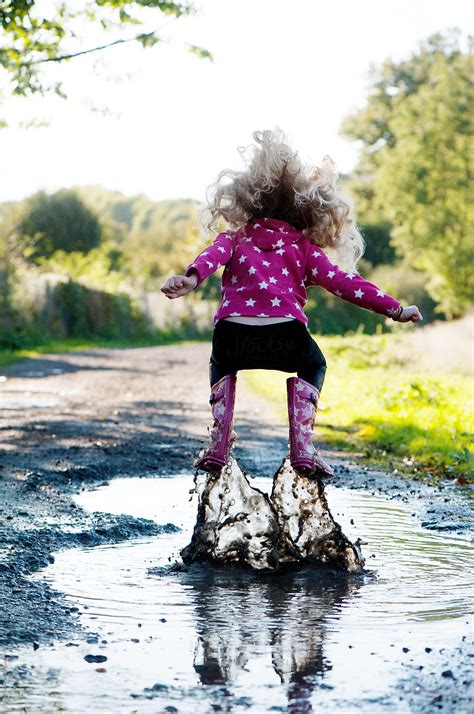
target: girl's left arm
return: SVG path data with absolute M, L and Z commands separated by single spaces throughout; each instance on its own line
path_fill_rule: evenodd
M 333 294 L 343 299 L 359 306 L 387 316 L 397 320 L 403 312 L 403 308 L 399 301 L 383 291 L 374 284 L 364 279 L 356 272 L 347 273 L 331 262 L 322 249 L 314 244 L 309 251 L 306 264 L 305 285 L 320 285 Z
M 220 267 L 229 261 L 233 253 L 235 244 L 232 235 L 228 232 L 224 232 L 217 235 L 213 243 L 202 251 L 186 269 L 185 276 L 190 276 L 194 270 L 198 278 L 197 285 L 200 284 Z

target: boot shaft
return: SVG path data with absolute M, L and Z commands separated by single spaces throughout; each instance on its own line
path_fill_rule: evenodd
M 223 468 L 227 462 L 229 456 L 231 444 L 234 438 L 233 429 L 233 419 L 235 403 L 236 385 L 236 372 L 223 377 L 212 386 L 209 401 L 214 422 L 210 434 L 210 445 L 194 462 L 195 467 L 210 471 Z
M 320 393 L 315 386 L 298 377 L 292 377 L 287 379 L 288 414 L 290 422 L 296 425 L 311 426 L 313 429 L 315 415 L 319 400 Z
M 315 386 L 298 377 L 287 378 L 290 459 L 291 464 L 295 470 L 310 473 L 316 471 L 321 475 L 331 478 L 334 474 L 333 470 L 321 457 L 317 452 L 312 442 L 312 438 L 316 412 L 319 400 L 320 393 Z

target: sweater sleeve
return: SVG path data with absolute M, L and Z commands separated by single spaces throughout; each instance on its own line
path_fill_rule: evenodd
M 185 274 L 188 277 L 193 270 L 198 273 L 198 286 L 220 267 L 228 263 L 234 251 L 234 241 L 230 233 L 225 232 L 217 235 L 213 243 L 202 251 L 187 268 Z
M 340 269 L 337 265 L 332 263 L 322 249 L 316 246 L 312 246 L 308 253 L 306 265 L 305 280 L 306 285 L 319 285 L 338 297 L 364 308 L 395 319 L 399 317 L 402 307 L 400 303 L 395 298 L 384 292 L 375 285 L 354 272 L 348 273 Z

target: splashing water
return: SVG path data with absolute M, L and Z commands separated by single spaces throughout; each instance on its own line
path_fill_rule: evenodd
M 365 563 L 358 542 L 351 543 L 334 520 L 329 509 L 322 481 L 295 473 L 286 457 L 274 476 L 273 490 L 270 497 L 252 485 L 235 458 L 230 457 L 226 467 L 219 472 L 207 475 L 205 482 L 198 490 L 199 498 L 197 519 L 191 542 L 180 553 L 185 564 L 208 561 L 220 564 L 236 563 L 249 566 L 256 570 L 277 570 L 282 567 L 309 564 L 317 566 L 327 565 L 351 572 L 361 572 Z

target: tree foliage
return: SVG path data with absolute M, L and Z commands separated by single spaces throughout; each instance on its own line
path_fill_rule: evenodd
M 101 225 L 95 213 L 89 209 L 74 191 L 63 189 L 49 196 L 43 190 L 35 194 L 25 202 L 23 215 L 18 223 L 18 231 L 20 242 L 24 247 L 29 258 L 34 261 L 42 257 L 48 257 L 57 251 L 71 252 L 76 251 L 86 253 L 99 245 L 101 238 Z
M 143 194 L 127 196 L 117 191 L 111 191 L 99 186 L 85 186 L 76 189 L 84 202 L 97 213 L 101 222 L 121 253 L 122 271 L 132 278 L 147 282 L 175 271 L 181 271 L 202 247 L 198 227 L 198 213 L 196 203 L 190 199 L 153 201 Z
M 382 223 L 361 223 L 360 226 L 366 245 L 364 255 L 364 259 L 370 263 L 374 267 L 381 264 L 392 264 L 395 260 L 396 256 L 395 251 L 390 242 L 391 235 L 390 232 L 390 225 L 387 221 Z
M 474 254 L 474 212 L 469 188 L 472 184 L 473 119 L 471 55 L 460 50 L 458 29 L 444 35 L 432 35 L 410 59 L 400 62 L 388 60 L 377 70 L 373 70 L 371 90 L 365 107 L 344 120 L 341 129 L 344 136 L 361 142 L 360 161 L 350 185 L 364 219 L 374 223 L 388 222 L 391 227 L 391 244 L 415 267 L 427 271 L 431 277 L 426 287 L 445 313 L 452 316 L 461 314 L 474 298 L 474 283 L 470 268 Z
M 145 48 L 151 47 L 160 41 L 159 28 L 156 28 L 156 20 L 165 16 L 178 18 L 195 12 L 191 1 L 175 2 L 168 0 L 92 0 L 81 5 L 70 0 L 59 0 L 58 4 L 41 2 L 37 0 L 13 0 L 0 3 L 0 25 L 3 31 L 0 46 L 0 65 L 9 73 L 13 93 L 21 96 L 52 91 L 64 97 L 64 92 L 60 83 L 46 84 L 40 70 L 46 63 L 67 61 L 77 56 L 99 51 L 115 45 L 133 42 L 141 44 Z M 103 42 L 93 46 L 87 45 L 87 26 L 103 35 Z M 189 51 L 198 56 L 213 59 L 208 51 L 195 45 L 188 45 Z

